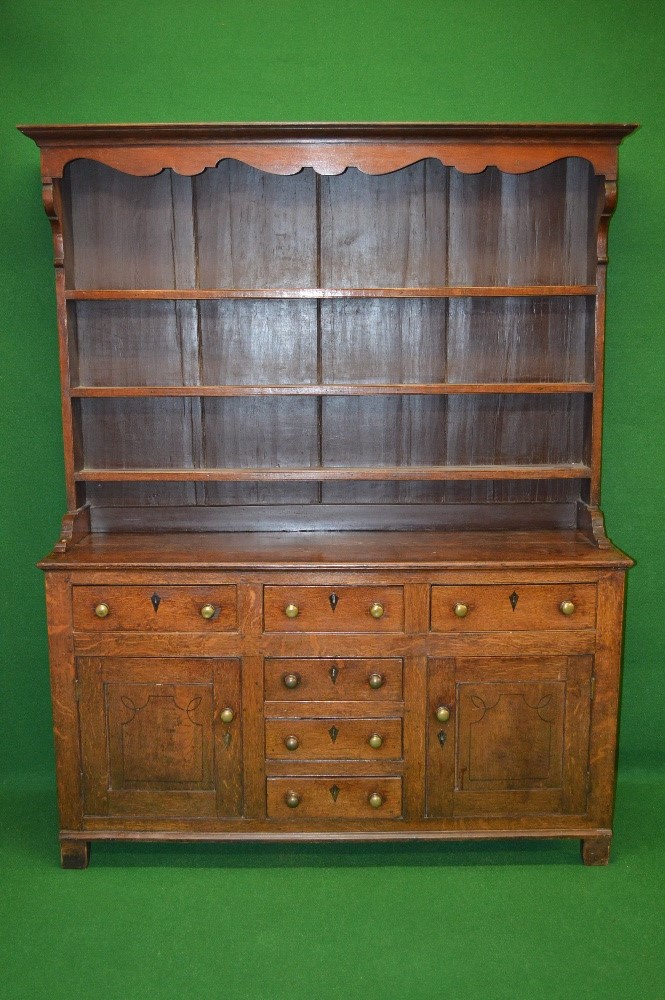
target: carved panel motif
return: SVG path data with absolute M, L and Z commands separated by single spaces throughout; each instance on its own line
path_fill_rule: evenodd
M 180 789 L 212 789 L 212 694 L 210 688 L 192 685 L 108 684 L 106 697 L 109 722 L 109 751 L 112 788 L 155 788 L 167 786 Z

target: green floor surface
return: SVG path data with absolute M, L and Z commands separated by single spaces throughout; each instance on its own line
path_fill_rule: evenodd
M 665 776 L 628 771 L 620 779 L 612 863 L 608 868 L 583 868 L 576 841 L 324 845 L 96 844 L 87 872 L 64 872 L 58 868 L 55 810 L 52 789 L 36 784 L 3 788 L 0 918 L 0 996 L 5 1000 L 54 1000 L 77 997 L 104 1000 L 219 997 L 225 1000 L 356 1000 L 429 1000 L 433 998 L 500 1000 L 596 1000 L 660 1000 L 665 997 L 664 837 Z

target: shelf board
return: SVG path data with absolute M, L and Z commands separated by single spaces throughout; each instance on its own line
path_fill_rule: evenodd
M 386 288 L 291 288 L 179 289 L 66 289 L 65 299 L 81 301 L 145 300 L 178 300 L 297 299 L 406 298 L 517 297 L 590 296 L 597 293 L 596 285 L 569 284 L 565 285 L 535 285 L 501 286 L 497 285 L 483 286 L 458 285 Z
M 72 397 L 85 398 L 146 397 L 189 397 L 332 396 L 415 395 L 497 394 L 545 394 L 594 393 L 593 382 L 577 382 L 426 383 L 406 383 L 377 384 L 367 383 L 293 385 L 218 385 L 196 386 L 74 386 L 70 391 Z
M 580 463 L 535 465 L 484 465 L 353 467 L 255 468 L 133 468 L 129 469 L 85 468 L 76 472 L 74 478 L 80 482 L 197 482 L 246 481 L 256 482 L 277 481 L 344 481 L 497 480 L 525 480 L 590 478 L 591 467 Z

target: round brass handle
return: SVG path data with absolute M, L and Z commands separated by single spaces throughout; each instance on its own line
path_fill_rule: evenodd
M 283 676 L 283 683 L 285 687 L 289 689 L 293 689 L 297 688 L 300 683 L 300 678 L 298 674 L 294 673 L 288 673 Z
M 290 603 L 285 607 L 284 612 L 287 618 L 291 619 L 295 619 L 299 614 L 299 609 L 297 605 Z
M 298 749 L 299 745 L 299 741 L 295 734 L 287 737 L 284 741 L 286 748 L 290 751 L 294 751 Z
M 468 605 L 461 602 L 459 602 L 454 605 L 454 612 L 457 617 L 462 618 L 466 617 L 468 613 L 469 609 Z
M 235 714 L 232 709 L 227 707 L 220 712 L 220 720 L 225 723 L 229 723 L 233 721 Z
M 450 717 L 450 709 L 444 705 L 439 705 L 436 710 L 436 717 L 439 722 L 444 723 L 449 721 Z
M 384 799 L 382 795 L 378 792 L 374 792 L 369 795 L 368 802 L 372 808 L 377 809 L 381 807 L 384 803 Z
M 204 604 L 200 609 L 200 616 L 206 620 L 212 619 L 215 614 L 215 607 L 211 604 Z
M 295 808 L 299 805 L 301 800 L 300 795 L 292 791 L 286 794 L 285 799 L 286 805 L 291 809 Z
M 110 611 L 108 604 L 104 603 L 100 603 L 95 607 L 94 612 L 97 617 L 101 619 L 105 618 L 109 615 Z
M 369 686 L 373 689 L 378 689 L 382 687 L 384 683 L 384 677 L 379 673 L 372 673 L 368 679 Z
M 377 602 L 375 602 L 370 606 L 369 611 L 370 615 L 377 620 L 383 617 L 385 610 L 383 605 Z
M 383 739 L 381 735 L 377 733 L 373 733 L 368 740 L 368 745 L 374 749 L 379 749 L 383 743 Z
M 561 613 L 566 616 L 570 616 L 574 613 L 575 609 L 575 604 L 569 600 L 565 600 L 560 603 L 559 608 Z

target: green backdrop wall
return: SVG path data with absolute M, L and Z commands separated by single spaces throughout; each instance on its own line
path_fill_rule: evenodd
M 643 128 L 622 146 L 619 207 L 610 231 L 611 266 L 608 304 L 603 502 L 610 536 L 638 560 L 629 584 L 621 754 L 623 768 L 654 767 L 665 763 L 660 720 L 664 713 L 662 601 L 663 531 L 663 318 L 665 314 L 665 241 L 661 210 L 665 199 L 665 5 L 647 0 L 560 0 L 555 4 L 530 0 L 231 0 L 160 0 L 68 0 L 2 0 L 0 7 L 0 127 L 1 455 L 0 646 L 1 769 L 9 783 L 22 774 L 51 775 L 52 759 L 42 580 L 34 565 L 57 538 L 64 501 L 50 233 L 41 207 L 37 149 L 14 130 L 17 123 L 136 121 L 315 120 L 638 121 Z

